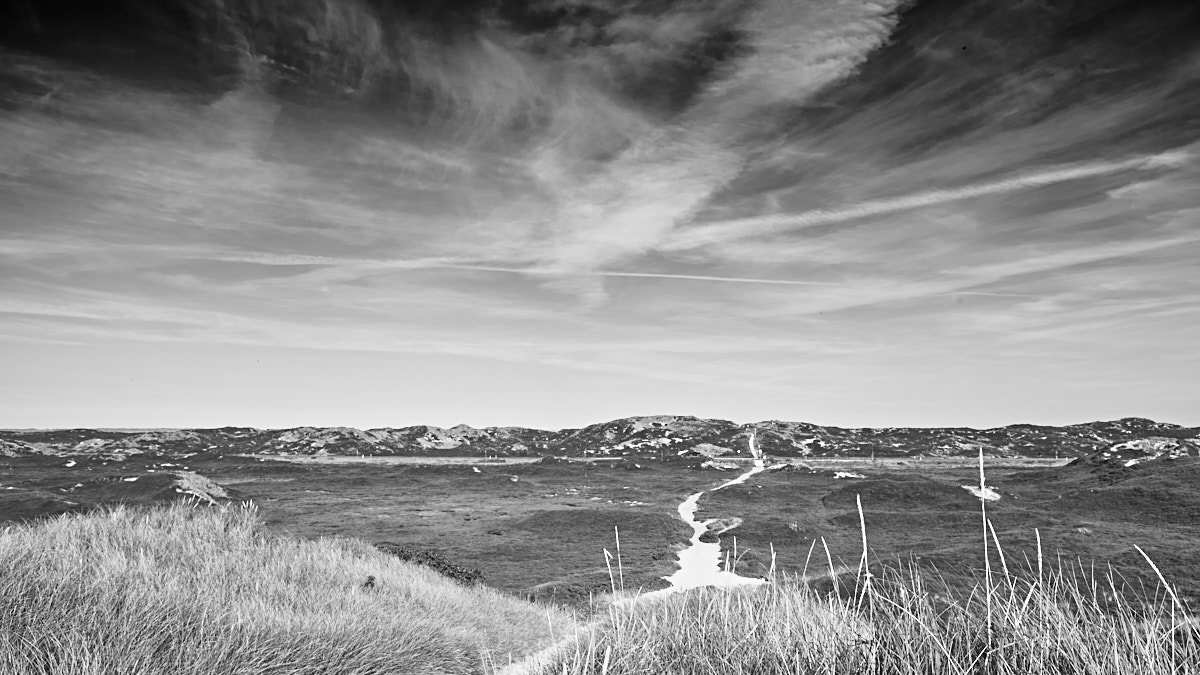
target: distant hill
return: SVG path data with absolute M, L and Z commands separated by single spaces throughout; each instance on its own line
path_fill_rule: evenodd
M 474 428 L 464 425 L 447 428 L 420 426 L 360 430 L 346 427 L 302 427 L 274 430 L 239 427 L 168 430 L 0 430 L 0 456 L 61 455 L 160 455 L 176 457 L 197 455 L 258 454 L 323 456 L 327 455 L 651 457 L 708 456 L 747 457 L 749 434 L 757 431 L 757 444 L 766 454 L 779 457 L 932 456 L 986 455 L 996 457 L 1085 457 L 1118 445 L 1156 447 L 1171 443 L 1195 447 L 1200 430 L 1135 417 L 1057 427 L 1020 424 L 990 429 L 952 428 L 839 428 L 800 422 L 768 421 L 745 424 L 686 416 L 646 416 L 620 419 L 576 429 L 553 431 L 515 427 Z

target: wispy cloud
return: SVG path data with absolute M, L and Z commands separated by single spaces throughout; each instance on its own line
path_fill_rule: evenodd
M 921 207 L 1051 185 L 1064 182 L 1129 171 L 1150 171 L 1175 168 L 1191 161 L 1190 152 L 1172 151 L 1115 162 L 1098 162 L 1029 173 L 1007 179 L 945 190 L 931 190 L 896 198 L 867 201 L 836 209 L 820 209 L 798 213 L 785 213 L 704 224 L 679 233 L 661 246 L 662 250 L 681 250 L 743 238 L 773 234 L 819 225 L 835 224 L 872 216 L 885 215 Z
M 749 55 L 730 64 L 728 73 L 703 90 L 695 104 L 666 125 L 630 139 L 630 146 L 596 173 L 580 175 L 574 166 L 578 160 L 557 145 L 545 146 L 536 157 L 537 176 L 556 204 L 551 238 L 540 254 L 546 269 L 570 273 L 613 266 L 650 251 L 738 174 L 747 156 L 746 135 L 759 129 L 753 117 L 773 105 L 799 104 L 825 86 L 851 75 L 869 52 L 887 39 L 898 3 L 808 4 L 765 2 L 749 14 L 738 27 L 749 35 Z

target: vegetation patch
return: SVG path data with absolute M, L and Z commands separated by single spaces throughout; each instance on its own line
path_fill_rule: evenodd
M 482 582 L 484 575 L 479 569 L 465 567 L 451 562 L 435 551 L 389 542 L 379 542 L 374 545 L 379 550 L 405 561 L 432 569 L 445 576 L 464 585 L 470 585 Z

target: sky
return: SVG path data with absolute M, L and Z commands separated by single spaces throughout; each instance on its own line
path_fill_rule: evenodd
M 1056 425 L 1132 416 L 1200 426 L 1200 6 L 1186 2 L 1007 0 L 479 0 L 435 2 L 388 0 L 44 0 L 0 9 L 0 370 L 0 428 L 111 427 L 511 425 L 564 429 L 631 415 L 675 414 L 748 421 L 779 419 L 848 427 Z

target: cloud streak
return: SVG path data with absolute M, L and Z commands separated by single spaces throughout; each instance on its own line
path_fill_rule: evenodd
M 978 197 L 1000 194 L 1129 171 L 1150 171 L 1177 168 L 1191 161 L 1190 152 L 1172 151 L 1115 162 L 1095 162 L 1025 174 L 1012 178 L 951 189 L 926 191 L 897 198 L 867 201 L 837 209 L 819 209 L 798 213 L 787 213 L 730 220 L 700 225 L 681 232 L 660 246 L 660 250 L 678 251 L 745 238 L 776 234 L 821 225 L 835 224 L 873 216 L 878 216 Z
M 835 286 L 839 284 L 833 282 L 745 277 L 734 277 L 707 275 L 595 270 L 588 270 L 573 272 L 567 272 L 534 268 L 510 268 L 474 265 L 436 264 L 429 267 L 505 273 L 533 276 L 569 277 L 573 276 L 652 279 L 748 284 L 799 286 Z

